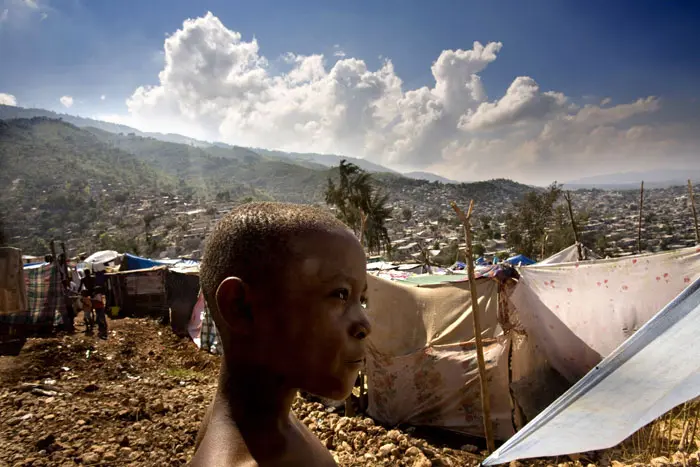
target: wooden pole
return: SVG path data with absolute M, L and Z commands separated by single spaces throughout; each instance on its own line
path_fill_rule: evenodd
M 474 332 L 481 393 L 482 413 L 488 452 L 490 453 L 495 450 L 492 423 L 490 412 L 490 399 L 488 386 L 486 378 L 486 372 L 481 331 L 479 306 L 474 269 L 470 221 L 474 203 L 471 199 L 467 215 L 465 215 L 455 202 L 451 202 L 451 206 L 464 225 L 465 236 L 466 240 L 466 258 L 470 288 Z
M 361 222 L 361 227 L 360 236 L 359 240 L 364 250 L 364 243 L 363 243 L 367 217 L 368 217 L 364 210 L 360 210 Z M 355 411 L 354 407 L 352 403 L 352 392 L 345 401 L 345 416 L 351 417 L 355 415 Z M 361 371 L 357 374 L 361 382 L 360 397 L 360 405 L 362 402 L 362 396 L 364 388 L 364 378 Z
M 696 235 L 696 243 L 700 244 L 700 232 L 698 224 L 698 220 L 697 213 L 695 205 L 694 197 L 694 193 L 692 185 L 691 180 L 688 180 L 689 197 L 690 197 L 692 213 L 693 214 L 695 231 Z
M 579 261 L 583 260 L 582 250 L 581 245 L 579 241 L 578 234 L 572 207 L 570 191 L 565 193 L 565 199 L 567 203 L 573 232 L 575 241 L 577 248 L 578 257 Z
M 644 188 L 644 183 L 643 181 L 641 182 L 640 199 L 639 215 L 638 232 L 638 252 L 641 253 L 641 240 L 642 220 L 643 210 Z

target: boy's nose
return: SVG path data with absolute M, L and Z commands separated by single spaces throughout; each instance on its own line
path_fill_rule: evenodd
M 351 336 L 359 340 L 363 340 L 369 336 L 371 332 L 371 325 L 363 309 L 358 313 L 357 319 L 353 323 L 351 330 Z

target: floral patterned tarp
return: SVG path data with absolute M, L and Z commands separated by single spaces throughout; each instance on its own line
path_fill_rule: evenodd
M 620 259 L 600 260 L 544 266 L 533 265 L 519 269 L 521 279 L 510 299 L 527 334 L 542 350 L 547 359 L 557 371 L 572 383 L 578 380 L 629 337 L 669 302 L 700 276 L 700 246 L 656 254 L 642 255 Z
M 372 326 L 367 362 L 369 414 L 384 423 L 438 426 L 477 436 L 483 436 L 483 426 L 479 383 L 473 329 L 471 296 L 468 282 L 450 283 L 416 287 L 369 276 L 369 315 Z M 508 358 L 511 340 L 504 336 L 497 315 L 498 282 L 482 278 L 477 282 L 491 404 L 492 418 L 495 436 L 499 439 L 506 439 L 514 433 L 508 384 Z

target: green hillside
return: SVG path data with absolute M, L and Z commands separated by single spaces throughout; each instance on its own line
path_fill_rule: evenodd
M 202 197 L 214 199 L 218 193 L 229 192 L 232 199 L 248 196 L 294 202 L 312 202 L 321 200 L 328 171 L 311 169 L 291 162 L 264 157 L 246 148 L 232 146 L 228 147 L 213 146 L 205 148 L 161 141 L 150 137 L 110 133 L 92 128 L 87 128 L 104 142 L 131 154 L 143 162 L 176 178 L 183 184 L 193 187 Z
M 172 190 L 176 180 L 161 173 L 127 153 L 102 142 L 94 135 L 65 122 L 41 118 L 0 121 L 0 183 L 3 188 L 0 192 L 0 204 L 5 222 L 5 235 L 11 243 L 26 247 L 39 238 L 62 238 L 73 235 L 81 235 L 90 227 L 109 220 L 114 209 L 131 201 L 136 202 L 141 196 Z

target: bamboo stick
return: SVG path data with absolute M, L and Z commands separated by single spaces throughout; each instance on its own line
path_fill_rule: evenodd
M 582 250 L 578 235 L 577 228 L 574 217 L 571 201 L 571 197 L 570 192 L 567 191 L 565 194 L 565 198 L 567 202 L 569 214 L 575 241 L 577 246 L 578 259 L 581 261 L 583 260 Z
M 491 416 L 489 391 L 486 377 L 486 373 L 481 332 L 480 315 L 474 268 L 470 222 L 474 204 L 471 199 L 467 215 L 453 201 L 451 206 L 463 224 L 465 233 L 466 243 L 466 258 L 470 288 L 474 332 L 478 367 L 481 393 L 482 413 L 488 453 L 494 452 L 495 448 Z
M 641 241 L 642 219 L 643 208 L 644 190 L 644 183 L 643 181 L 641 182 L 640 199 L 639 215 L 638 232 L 638 242 L 637 244 L 638 248 L 638 252 L 641 253 Z
M 689 198 L 690 196 L 692 215 L 693 213 L 695 231 L 696 235 L 696 243 L 700 244 L 700 232 L 698 224 L 698 220 L 697 213 L 695 205 L 694 197 L 694 193 L 692 185 L 691 180 L 688 180 Z

